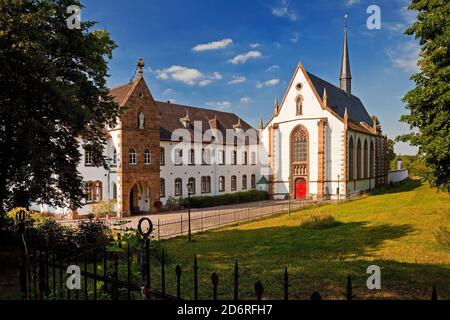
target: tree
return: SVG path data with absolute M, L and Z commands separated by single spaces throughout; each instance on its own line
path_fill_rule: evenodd
M 0 185 L 0 214 L 16 206 L 28 207 L 31 202 L 46 203 L 55 206 L 79 207 L 83 196 L 82 178 L 77 169 L 81 157 L 78 138 L 91 150 L 94 164 L 98 166 L 108 166 L 102 150 L 105 139 L 104 130 L 106 125 L 114 126 L 119 111 L 106 86 L 107 60 L 112 58 L 112 52 L 116 45 L 105 30 L 91 30 L 96 23 L 82 22 L 80 28 L 71 30 L 67 27 L 67 6 L 74 5 L 83 6 L 76 0 L 0 0 Z
M 401 121 L 408 123 L 413 132 L 397 137 L 398 141 L 408 142 L 412 145 L 419 147 L 419 156 L 423 158 L 428 170 L 424 170 L 423 177 L 433 186 L 450 193 L 450 63 L 450 2 L 443 0 L 413 0 L 408 9 L 417 11 L 417 21 L 404 32 L 409 35 L 414 35 L 421 45 L 420 59 L 418 63 L 420 71 L 411 78 L 416 84 L 415 88 L 408 92 L 403 99 L 410 114 L 401 116 Z
M 387 142 L 387 151 L 388 161 L 390 162 L 396 158 L 396 155 L 394 149 L 395 141 L 391 140 L 393 139 L 388 139 Z

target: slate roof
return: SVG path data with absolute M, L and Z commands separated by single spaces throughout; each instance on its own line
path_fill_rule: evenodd
M 188 112 L 191 125 L 187 128 L 193 137 L 194 121 L 198 121 L 202 122 L 202 133 L 212 128 L 211 125 L 221 131 L 225 140 L 226 129 L 233 129 L 239 122 L 242 129 L 245 131 L 253 127 L 233 113 L 226 112 L 172 103 L 159 101 L 155 101 L 157 107 L 161 116 L 160 125 L 160 140 L 171 141 L 172 134 L 175 130 L 184 127 L 179 119 L 185 118 Z M 138 80 L 134 80 L 133 82 L 116 87 L 110 90 L 110 94 L 121 108 L 125 105 Z
M 343 90 L 328 82 L 320 78 L 309 72 L 307 72 L 310 79 L 318 94 L 322 97 L 325 87 L 327 91 L 327 105 L 340 116 L 343 117 L 345 112 L 345 108 L 347 108 L 349 119 L 359 123 L 360 122 L 364 122 L 371 126 L 372 126 L 372 120 L 359 98 L 353 95 L 349 96 Z

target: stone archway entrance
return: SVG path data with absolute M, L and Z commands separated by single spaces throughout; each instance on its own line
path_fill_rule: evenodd
M 147 184 L 138 182 L 135 183 L 130 192 L 129 198 L 130 210 L 130 214 L 149 214 L 150 212 L 151 198 L 151 194 Z

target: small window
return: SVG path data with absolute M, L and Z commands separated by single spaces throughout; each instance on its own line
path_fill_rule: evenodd
M 242 157 L 243 159 L 242 158 L 243 165 L 247 165 L 248 159 L 247 152 L 244 151 L 242 155 Z
M 113 183 L 112 188 L 112 197 L 113 199 L 117 199 L 117 187 L 116 183 Z
M 205 165 L 209 165 L 211 161 L 211 151 L 208 149 L 203 149 L 202 152 L 202 164 Z
M 136 150 L 133 148 L 132 147 L 129 151 L 129 164 L 132 165 L 136 165 L 137 163 L 136 154 Z
M 256 177 L 253 173 L 251 176 L 251 188 L 254 189 L 256 188 Z
M 242 177 L 242 189 L 245 190 L 247 189 L 247 177 L 248 176 L 244 175 Z
M 176 180 L 175 178 L 175 196 L 181 196 L 182 194 L 182 180 L 181 178 L 177 178 Z
M 165 165 L 165 148 L 161 147 L 160 148 L 160 165 L 163 166 Z
M 219 155 L 219 165 L 224 165 L 225 163 L 225 152 L 224 150 L 220 150 Z
M 256 152 L 252 152 L 251 155 L 251 163 L 252 165 L 256 165 Z
M 232 152 L 232 165 L 236 165 L 237 163 L 237 152 L 238 151 L 234 150 Z
M 191 165 L 195 165 L 195 151 L 194 149 L 190 149 L 189 151 L 188 164 Z
M 175 159 L 174 160 L 175 165 L 182 165 L 182 149 L 175 149 L 174 152 Z
M 165 179 L 161 178 L 160 181 L 160 198 L 164 198 L 165 196 Z
M 188 193 L 189 191 L 191 195 L 196 193 L 196 183 L 195 178 L 191 177 L 190 179 L 189 177 L 188 183 L 190 190 L 188 188 Z
M 145 149 L 144 156 L 144 164 L 146 165 L 150 165 L 151 163 L 151 153 L 150 149 L 146 148 L 148 149 Z
M 86 203 L 96 203 L 101 201 L 102 199 L 102 183 L 101 181 L 97 181 L 91 182 L 93 181 L 89 181 L 85 183 L 85 195 Z
M 115 147 L 113 145 L 111 155 L 111 166 L 116 166 L 117 164 L 117 151 Z
M 93 166 L 93 156 L 92 151 L 86 148 L 85 151 L 85 166 Z
M 231 190 L 234 191 L 236 190 L 236 186 L 237 182 L 236 180 L 236 176 L 231 176 Z
M 225 190 L 225 178 L 224 176 L 220 176 L 219 179 L 219 192 L 224 192 Z

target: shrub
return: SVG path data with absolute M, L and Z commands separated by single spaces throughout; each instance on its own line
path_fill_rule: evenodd
M 105 225 L 102 221 L 91 221 L 85 222 L 79 222 L 77 233 L 76 231 L 76 242 L 78 246 L 83 248 L 92 247 L 103 244 L 108 243 L 112 240 L 112 232 L 110 228 Z
M 256 190 L 246 192 L 230 193 L 214 196 L 197 196 L 191 197 L 191 208 L 201 208 L 217 206 L 250 202 L 266 200 L 268 199 L 268 194 L 266 191 Z M 188 198 L 184 198 L 181 202 L 182 202 L 186 208 L 188 205 Z
M 112 214 L 114 210 L 114 206 L 116 205 L 116 201 L 115 199 L 111 199 L 112 200 L 103 201 L 99 202 L 99 203 L 94 205 L 93 208 L 93 212 L 95 216 L 100 217 L 104 217 L 108 214 Z
M 443 248 L 450 249 L 450 229 L 444 226 L 440 226 L 434 234 L 435 236 L 435 238 L 438 244 L 442 246 Z
M 332 214 L 328 213 L 315 213 L 308 218 L 302 221 L 301 226 L 302 227 L 312 229 L 322 229 L 331 228 L 340 225 L 340 222 L 336 220 L 335 219 Z

